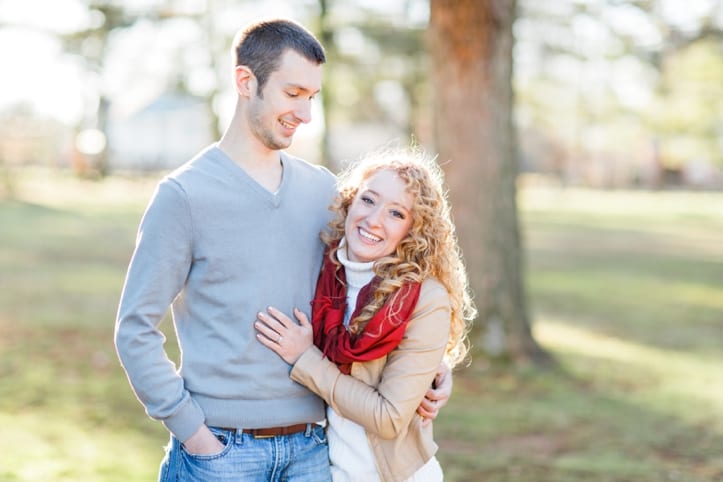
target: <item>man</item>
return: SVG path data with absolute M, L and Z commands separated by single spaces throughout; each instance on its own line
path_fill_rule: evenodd
M 317 423 L 324 420 L 323 401 L 288 378 L 289 366 L 255 340 L 253 323 L 257 312 L 271 305 L 290 313 L 292 308 L 310 305 L 324 250 L 318 235 L 330 219 L 328 208 L 336 192 L 334 176 L 327 170 L 295 158 L 281 151 L 290 145 L 297 126 L 311 121 L 311 103 L 320 90 L 325 55 L 322 46 L 305 28 L 286 20 L 256 23 L 240 33 L 234 43 L 236 58 L 233 81 L 238 96 L 234 115 L 222 138 L 160 182 L 143 217 L 119 306 L 115 336 L 118 355 L 136 394 L 150 416 L 163 422 L 171 434 L 168 453 L 161 466 L 160 480 L 330 481 L 324 429 Z M 158 327 L 170 304 L 182 358 L 178 372 L 164 351 L 164 338 Z M 420 408 L 421 415 L 436 417 L 435 401 L 426 400 Z M 449 392 L 441 394 L 442 404 L 446 401 Z

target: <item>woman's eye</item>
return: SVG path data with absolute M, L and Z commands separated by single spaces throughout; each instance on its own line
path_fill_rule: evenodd
M 361 198 L 362 202 L 366 204 L 373 205 L 373 203 L 374 203 L 372 199 L 366 196 L 362 196 Z
M 405 215 L 400 211 L 394 210 L 391 211 L 392 216 L 403 220 L 405 219 Z

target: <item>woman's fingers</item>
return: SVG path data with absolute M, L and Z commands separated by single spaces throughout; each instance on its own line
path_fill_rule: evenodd
M 290 326 L 295 323 L 286 315 L 284 313 L 273 307 L 268 307 L 267 310 L 268 315 L 274 320 L 281 325 L 288 328 Z
M 259 342 L 271 349 L 281 357 L 286 362 L 293 365 L 298 359 L 313 343 L 313 331 L 311 325 L 303 313 L 295 313 L 300 320 L 298 324 L 276 310 L 269 308 L 269 314 L 258 313 L 257 320 L 254 324 Z
M 278 310 L 272 307 L 268 307 L 268 313 L 260 312 L 257 315 L 257 320 L 256 324 L 260 332 L 273 341 L 278 341 L 278 336 L 292 336 L 301 326 L 303 332 L 312 327 L 307 317 L 302 311 L 297 308 L 294 309 L 295 316 L 299 319 L 299 323 L 295 322 Z
M 257 337 L 261 343 L 274 351 L 286 361 L 291 364 L 295 363 L 301 354 L 313 344 L 313 330 L 307 316 L 298 309 L 294 309 L 294 316 L 298 319 L 299 324 L 273 307 L 269 307 L 267 313 L 259 312 L 254 326 L 258 332 Z
M 268 325 L 264 319 L 259 319 L 255 324 L 255 328 L 265 337 L 271 341 L 277 342 L 280 336 L 284 335 L 278 331 L 273 329 Z
M 259 342 L 273 351 L 280 355 L 281 345 L 278 344 L 262 332 L 262 330 L 259 323 L 257 321 L 256 327 L 259 332 L 256 336 Z
M 273 307 L 268 307 L 267 313 L 259 312 L 257 317 L 269 326 L 277 331 L 282 331 L 283 328 L 288 329 L 301 325 L 302 326 L 310 325 L 309 319 L 305 313 L 298 308 L 294 308 L 294 316 L 299 320 L 298 324 L 282 312 Z
M 308 318 L 304 312 L 297 308 L 294 308 L 294 313 L 296 317 L 299 321 L 301 326 L 311 325 L 308 319 Z
M 274 331 L 276 335 L 271 333 L 267 336 L 275 341 L 278 337 L 278 335 L 283 335 L 291 327 L 297 323 L 293 322 L 285 315 L 273 307 L 268 307 L 268 313 L 260 312 L 257 315 L 258 320 L 262 322 L 270 329 Z

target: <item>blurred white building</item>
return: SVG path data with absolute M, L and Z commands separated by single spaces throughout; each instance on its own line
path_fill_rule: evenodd
M 212 118 L 203 99 L 180 93 L 165 93 L 154 99 L 150 103 L 133 110 L 124 109 L 120 105 L 111 108 L 107 129 L 110 167 L 112 171 L 121 170 L 143 171 L 154 170 L 168 170 L 180 166 L 213 141 L 211 131 Z

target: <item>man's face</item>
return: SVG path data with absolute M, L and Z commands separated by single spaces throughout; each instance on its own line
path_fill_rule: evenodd
M 250 98 L 248 110 L 248 120 L 250 128 L 255 137 L 269 150 L 278 150 L 287 148 L 291 145 L 296 128 L 302 123 L 311 122 L 311 102 L 321 89 L 322 67 L 292 50 L 287 50 L 282 57 L 278 69 L 270 74 L 262 92 L 263 98 L 258 91 Z

